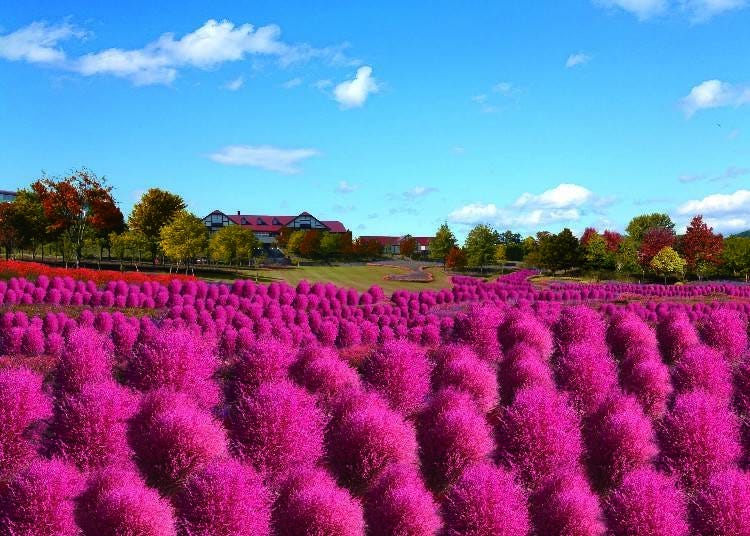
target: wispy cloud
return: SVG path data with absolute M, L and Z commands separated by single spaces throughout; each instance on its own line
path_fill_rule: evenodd
M 334 89 L 333 94 L 335 99 L 340 105 L 341 109 L 346 109 L 355 108 L 363 106 L 370 94 L 377 93 L 380 88 L 376 80 L 372 75 L 373 69 L 369 66 L 361 66 L 356 73 L 354 79 L 345 81 L 338 84 Z
M 720 14 L 745 8 L 748 4 L 748 0 L 592 0 L 594 4 L 606 8 L 623 10 L 636 16 L 639 20 L 643 21 L 671 13 L 683 14 L 693 23 L 700 23 L 705 22 Z
M 223 87 L 228 90 L 232 91 L 236 91 L 243 87 L 245 81 L 243 76 L 239 76 L 239 77 L 227 82 Z
M 282 87 L 286 89 L 291 89 L 297 87 L 301 85 L 303 81 L 300 77 L 295 77 L 281 84 Z
M 403 196 L 407 199 L 414 199 L 426 196 L 430 194 L 438 191 L 438 189 L 434 187 L 424 186 L 415 186 L 415 187 L 405 192 L 403 192 Z
M 567 69 L 571 68 L 589 63 L 593 57 L 587 53 L 581 52 L 569 55 L 566 61 L 565 66 Z
M 321 154 L 318 150 L 309 148 L 291 149 L 280 148 L 269 145 L 250 146 L 246 145 L 231 145 L 209 155 L 210 159 L 218 163 L 227 165 L 256 167 L 285 174 L 295 174 L 301 171 L 299 164 L 306 159 Z
M 680 102 L 682 108 L 687 118 L 691 117 L 700 110 L 723 107 L 739 107 L 750 103 L 750 85 L 746 84 L 734 84 L 715 79 L 711 79 L 703 82 L 693 87 L 688 95 L 682 98 Z
M 724 171 L 714 176 L 704 173 L 684 174 L 678 177 L 678 180 L 683 183 L 689 183 L 702 181 L 721 182 L 730 182 L 738 178 L 740 178 L 750 174 L 750 168 L 741 167 L 732 165 L 727 167 Z
M 86 33 L 67 22 L 51 25 L 44 22 L 36 22 L 0 37 L 0 59 L 50 64 L 85 76 L 110 75 L 126 79 L 137 85 L 169 84 L 173 82 L 181 69 L 188 67 L 209 70 L 228 62 L 242 61 L 250 56 L 262 56 L 275 58 L 281 66 L 312 60 L 320 60 L 339 64 L 350 64 L 344 53 L 345 45 L 321 48 L 316 48 L 308 44 L 290 44 L 281 40 L 281 29 L 275 24 L 258 27 L 248 24 L 235 25 L 232 21 L 211 19 L 194 31 L 178 38 L 172 33 L 165 33 L 142 47 L 133 49 L 111 48 L 71 58 L 58 46 L 60 42 L 73 38 L 83 38 Z
M 346 194 L 351 193 L 359 189 L 358 185 L 351 184 L 347 181 L 343 180 L 339 182 L 335 192 Z

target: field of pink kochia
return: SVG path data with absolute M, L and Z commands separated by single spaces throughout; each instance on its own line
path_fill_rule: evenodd
M 0 535 L 17 536 L 265 536 L 522 536 L 526 535 L 749 536 L 750 530 L 750 354 L 748 347 L 750 287 L 728 283 L 680 286 L 560 283 L 538 289 L 520 272 L 489 283 L 458 277 L 449 290 L 385 294 L 377 286 L 364 293 L 323 284 L 208 284 L 196 281 L 95 284 L 61 277 L 0 281 Z

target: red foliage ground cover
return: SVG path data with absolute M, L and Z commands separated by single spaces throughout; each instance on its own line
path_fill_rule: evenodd
M 49 277 L 71 277 L 76 280 L 86 281 L 91 280 L 99 284 L 103 284 L 113 280 L 122 280 L 128 283 L 138 284 L 148 281 L 154 281 L 166 284 L 173 279 L 188 280 L 195 280 L 194 276 L 174 274 L 155 274 L 140 272 L 122 272 L 111 270 L 97 270 L 85 268 L 69 268 L 55 267 L 33 262 L 9 260 L 0 260 L 0 279 L 8 279 L 12 277 L 23 277 L 27 279 L 34 279 L 42 275 Z

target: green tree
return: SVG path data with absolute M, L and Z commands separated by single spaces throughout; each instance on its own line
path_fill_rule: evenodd
M 442 261 L 445 265 L 445 260 L 448 254 L 453 248 L 457 246 L 457 241 L 454 234 L 450 229 L 447 223 L 443 223 L 438 229 L 434 238 L 430 241 L 429 248 L 429 255 L 431 259 Z
M 109 241 L 114 256 L 122 261 L 129 257 L 133 262 L 137 258 L 140 263 L 142 256 L 150 251 L 150 242 L 140 231 L 134 230 L 128 230 L 122 233 L 111 233 L 109 237 Z
M 187 207 L 180 196 L 167 191 L 156 188 L 151 188 L 143 194 L 141 198 L 135 205 L 128 219 L 129 228 L 140 232 L 149 242 L 150 251 L 153 263 L 155 263 L 161 238 L 161 229 L 174 218 L 176 214 Z
M 325 259 L 330 259 L 340 254 L 342 247 L 342 235 L 338 233 L 334 233 L 324 232 L 320 242 L 319 250 L 320 252 L 320 256 Z
M 641 267 L 639 263 L 638 247 L 634 240 L 630 237 L 625 237 L 620 243 L 617 251 L 615 255 L 615 267 L 618 272 L 629 273 L 641 272 Z
M 664 281 L 666 285 L 668 275 L 681 274 L 684 272 L 686 265 L 686 261 L 671 247 L 668 246 L 661 249 L 652 259 L 650 263 L 651 269 L 658 274 L 664 276 Z
M 288 254 L 293 255 L 300 255 L 300 246 L 305 236 L 305 230 L 297 230 L 290 234 L 286 240 L 286 250 Z
M 496 246 L 500 243 L 499 233 L 487 225 L 479 224 L 470 231 L 467 236 L 464 249 L 467 257 L 468 266 L 478 268 L 483 272 L 484 267 L 489 264 L 494 260 L 496 250 Z
M 218 230 L 209 240 L 209 251 L 213 259 L 217 259 L 229 264 L 240 263 L 245 263 L 249 264 L 254 255 L 255 250 L 261 246 L 253 231 L 238 225 L 229 225 Z
M 194 259 L 204 254 L 208 247 L 208 232 L 202 220 L 196 216 L 184 210 L 180 210 L 171 221 L 161 229 L 159 246 L 168 257 L 178 261 L 186 264 L 186 272 Z
M 43 207 L 39 197 L 33 190 L 23 189 L 18 192 L 17 198 L 13 201 L 14 209 L 14 225 L 18 233 L 19 245 L 22 247 L 31 247 L 32 255 L 34 259 L 37 247 L 41 247 L 42 261 L 44 258 L 44 245 L 49 238 L 47 231 L 49 223 L 45 216 Z
M 675 225 L 667 213 L 653 213 L 636 216 L 630 221 L 626 229 L 627 235 L 633 239 L 639 247 L 647 231 L 656 228 L 662 228 L 674 232 Z
M 4 247 L 6 260 L 10 258 L 12 252 L 18 240 L 18 232 L 15 224 L 16 217 L 16 213 L 14 204 L 10 202 L 0 202 L 0 243 Z
M 501 267 L 501 271 L 504 271 L 504 267 L 507 260 L 507 246 L 503 243 L 501 243 L 496 246 L 494 259 L 495 263 Z
M 750 238 L 735 236 L 724 239 L 723 257 L 723 261 L 727 269 L 731 271 L 732 275 L 744 275 L 746 283 L 750 278 Z
M 583 247 L 583 257 L 587 265 L 594 271 L 598 272 L 607 267 L 611 257 L 607 249 L 607 244 L 604 238 L 599 233 L 593 233 L 588 239 L 586 243 Z

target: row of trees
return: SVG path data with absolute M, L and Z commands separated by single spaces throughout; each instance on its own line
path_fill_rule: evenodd
M 707 276 L 739 276 L 750 277 L 750 238 L 741 236 L 724 237 L 713 230 L 700 215 L 694 217 L 683 235 L 675 234 L 675 224 L 667 214 L 653 213 L 634 217 L 627 226 L 625 235 L 609 230 L 599 232 L 593 228 L 587 228 L 579 239 L 567 228 L 555 234 L 544 230 L 522 239 L 520 234 L 510 231 L 500 232 L 487 225 L 481 224 L 470 230 L 461 248 L 447 224 L 441 225 L 431 246 L 431 257 L 442 260 L 449 269 L 471 268 L 482 271 L 489 265 L 503 265 L 507 261 L 523 261 L 527 265 L 554 272 L 579 269 L 597 274 L 604 272 L 615 272 L 625 275 L 644 275 L 651 273 L 665 277 L 691 275 L 701 279 Z
M 353 260 L 372 259 L 382 256 L 382 246 L 378 241 L 359 238 L 353 241 L 351 232 L 339 233 L 332 233 L 315 229 L 305 230 L 296 230 L 288 228 L 283 228 L 277 240 L 277 246 L 281 247 L 290 255 L 306 258 L 326 261 L 339 260 Z

